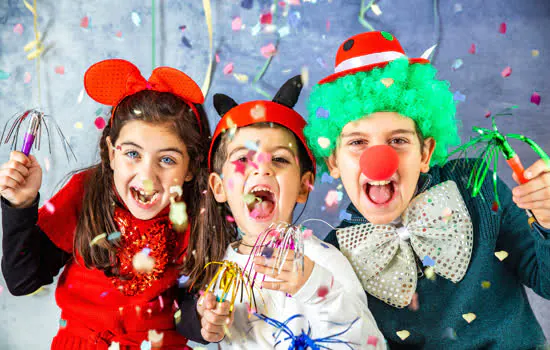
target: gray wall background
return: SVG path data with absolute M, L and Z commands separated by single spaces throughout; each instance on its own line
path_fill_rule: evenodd
M 378 4 L 383 13 L 379 16 L 367 11 L 366 18 L 376 29 L 390 31 L 398 37 L 409 56 L 417 56 L 440 39 L 433 65 L 439 69 L 440 78 L 450 81 L 452 90 L 464 95 L 464 101 L 458 103 L 458 115 L 463 124 L 463 140 L 471 135 L 471 125 L 490 126 L 485 113 L 516 104 L 520 106 L 513 117 L 499 123 L 503 131 L 527 134 L 550 152 L 550 92 L 548 85 L 550 60 L 550 2 L 546 0 L 433 1 L 425 0 L 379 0 Z M 41 67 L 42 109 L 55 118 L 66 134 L 79 160 L 68 164 L 58 141 L 51 156 L 45 146 L 36 154 L 44 167 L 47 157 L 51 168 L 44 172 L 42 198 L 49 198 L 64 175 L 74 169 L 88 165 L 97 160 L 97 142 L 100 132 L 93 124 L 97 112 L 105 115 L 108 110 L 85 95 L 80 104 L 78 98 L 83 88 L 82 79 L 87 67 L 99 60 L 117 57 L 132 60 L 147 78 L 151 71 L 151 2 L 145 1 L 97 0 L 99 1 L 38 0 L 39 28 L 49 49 L 43 57 Z M 332 71 L 336 49 L 347 37 L 366 30 L 358 21 L 360 0 L 295 0 L 286 5 L 286 12 L 279 6 L 273 22 L 277 30 L 288 26 L 288 35 L 281 37 L 278 52 L 258 86 L 272 96 L 286 79 L 306 69 L 309 73 L 309 85 L 304 90 L 297 108 L 302 114 L 312 85 Z M 260 53 L 260 47 L 277 41 L 278 33 L 254 33 L 260 14 L 270 9 L 272 0 L 212 0 L 214 46 L 221 60 L 214 68 L 212 85 L 205 105 L 213 126 L 219 119 L 211 104 L 212 92 L 225 92 L 239 102 L 262 98 L 251 82 L 266 60 Z M 35 63 L 25 58 L 24 45 L 34 38 L 31 14 L 19 0 L 2 0 L 0 4 L 0 69 L 10 75 L 0 82 L 0 115 L 3 121 L 18 112 L 37 106 Z M 157 65 L 168 65 L 183 70 L 202 85 L 208 63 L 208 34 L 201 1 L 157 0 Z M 0 345 L 0 349 L 47 349 L 58 326 L 59 311 L 53 297 L 54 285 L 37 296 L 13 297 L 7 292 L 4 279 L 0 278 Z M 339 222 L 340 211 L 348 205 L 346 197 L 335 210 L 323 210 L 322 205 L 327 191 L 339 185 L 335 182 L 318 184 L 301 219 L 321 218 L 334 225 Z M 550 337 L 550 303 L 528 291 L 535 311 L 546 333 Z M 249 75 L 250 83 L 241 83 L 231 75 L 223 75 L 224 65 L 234 63 L 234 73 Z M 537 159 L 527 147 L 516 145 L 526 167 Z M 237 32 L 231 31 L 231 20 L 239 15 L 245 28 Z M 324 224 L 311 224 L 317 235 L 323 237 L 330 230 Z M 513 185 L 509 171 L 502 162 L 501 175 L 509 185 Z M 543 97 L 540 106 L 530 103 L 530 95 L 536 91 Z M 0 150 L 2 164 L 8 159 L 9 149 L 6 144 Z M 512 75 L 505 79 L 499 74 L 507 65 L 512 68 Z M 84 16 L 90 17 L 89 28 L 82 29 L 79 24 Z M 507 33 L 503 35 L 497 31 L 501 22 L 507 22 Z M 131 12 L 136 12 L 142 21 L 139 26 L 133 23 Z M 464 64 L 456 70 L 451 67 L 458 58 Z M 478 48 L 475 54 L 467 53 L 472 43 Z M 22 34 L 14 33 L 17 23 L 23 26 Z M 64 74 L 55 73 L 56 66 L 64 66 Z M 30 83 L 24 83 L 27 71 L 31 77 Z M 538 58 L 532 55 L 532 50 L 539 50 Z

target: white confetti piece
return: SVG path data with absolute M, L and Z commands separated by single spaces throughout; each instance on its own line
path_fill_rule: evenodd
M 469 323 L 473 322 L 476 318 L 476 315 L 473 313 L 466 313 L 468 314 L 463 314 L 462 316 L 464 319 L 465 320 Z
M 396 333 L 401 340 L 405 340 L 406 339 L 410 336 L 410 332 L 406 330 L 402 330 L 397 332 Z
M 509 254 L 507 253 L 509 252 L 503 251 L 498 251 L 500 252 L 495 252 L 495 256 L 501 261 L 502 261 L 507 258 Z

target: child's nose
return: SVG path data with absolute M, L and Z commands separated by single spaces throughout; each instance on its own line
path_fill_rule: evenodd
M 390 178 L 397 170 L 399 162 L 399 158 L 397 153 L 391 146 L 385 145 L 377 145 L 368 148 L 363 152 L 360 158 L 360 165 L 361 171 L 368 179 L 375 181 L 381 181 Z
M 256 175 L 268 176 L 273 175 L 273 171 L 271 167 L 266 163 L 271 163 L 269 162 L 263 162 L 259 164 L 257 164 L 258 168 L 256 169 L 254 169 L 253 174 Z
M 151 161 L 144 161 L 142 163 L 141 161 L 141 166 L 139 169 L 139 174 L 140 178 L 145 179 L 147 179 L 153 181 L 156 179 L 157 173 L 155 168 Z

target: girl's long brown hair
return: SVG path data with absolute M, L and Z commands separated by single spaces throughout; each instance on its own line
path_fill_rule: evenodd
M 193 180 L 183 184 L 183 198 L 187 205 L 188 214 L 192 223 L 190 242 L 194 242 L 198 223 L 196 219 L 200 212 L 200 203 L 202 191 L 206 190 L 208 174 L 206 153 L 208 149 L 210 129 L 206 115 L 201 105 L 195 105 L 200 117 L 200 126 L 196 116 L 190 107 L 180 98 L 170 93 L 145 90 L 127 97 L 119 103 L 112 119 L 112 123 L 108 123 L 102 133 L 99 145 L 100 162 L 86 169 L 90 172 L 86 184 L 82 210 L 76 229 L 73 252 L 81 255 L 86 267 L 103 270 L 107 276 L 118 276 L 116 253 L 118 248 L 117 244 L 103 239 L 97 244 L 89 246 L 94 237 L 102 233 L 110 233 L 118 230 L 113 220 L 114 204 L 117 200 L 113 184 L 113 172 L 110 166 L 109 151 L 106 140 L 109 135 L 113 145 L 119 136 L 121 130 L 126 123 L 133 120 L 138 120 L 150 123 L 168 123 L 172 125 L 173 129 L 185 144 L 190 160 L 189 169 L 194 175 Z M 193 259 L 186 259 L 182 269 L 186 275 L 192 270 Z

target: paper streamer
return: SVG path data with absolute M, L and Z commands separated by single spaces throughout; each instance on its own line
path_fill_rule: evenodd
M 38 96 L 38 105 L 42 104 L 41 103 L 41 95 L 40 72 L 40 57 L 44 50 L 41 40 L 41 36 L 38 30 L 38 21 L 37 4 L 36 0 L 33 0 L 33 4 L 32 6 L 25 0 L 23 0 L 25 6 L 33 15 L 33 28 L 35 36 L 35 40 L 25 45 L 24 50 L 26 52 L 36 49 L 27 55 L 27 59 L 30 60 L 36 59 L 37 82 Z
M 155 0 L 152 0 L 152 51 L 152 69 L 153 71 L 156 67 L 156 30 L 155 25 L 156 15 L 155 11 L 156 7 Z
M 212 22 L 211 7 L 210 0 L 203 0 L 203 5 L 208 32 L 209 40 L 209 58 L 208 56 L 209 63 L 204 81 L 201 89 L 203 94 L 205 98 L 208 93 L 210 87 L 212 75 L 213 63 L 213 37 Z
M 372 6 L 375 2 L 375 0 L 370 0 L 368 4 L 366 6 L 365 4 L 365 0 L 362 0 L 361 3 L 360 12 L 358 17 L 359 21 L 363 26 L 371 31 L 375 31 L 374 27 L 366 20 L 365 19 L 365 14 Z

